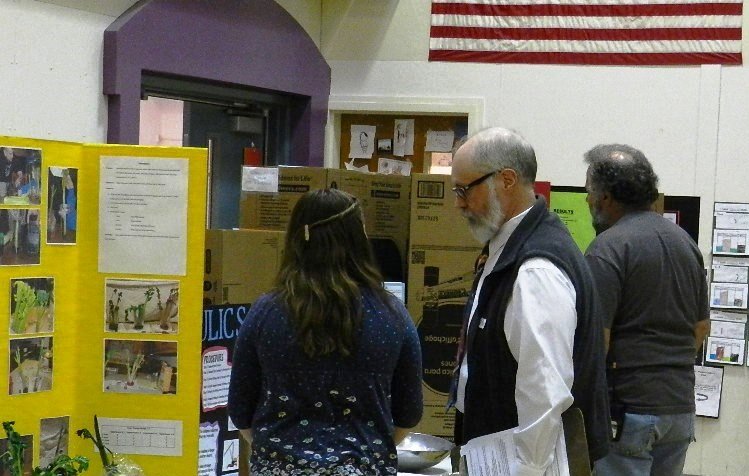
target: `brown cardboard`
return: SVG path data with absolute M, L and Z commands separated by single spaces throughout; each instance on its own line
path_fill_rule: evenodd
M 462 322 L 462 313 L 473 283 L 473 267 L 482 247 L 471 234 L 464 219 L 456 209 L 449 176 L 441 175 L 415 174 L 412 179 L 408 288 L 407 307 L 417 326 L 422 348 L 424 378 L 423 382 L 424 402 L 424 416 L 416 431 L 453 439 L 454 411 L 445 411 Z
M 204 304 L 209 305 L 251 303 L 262 294 L 270 290 L 281 262 L 285 233 L 277 231 L 239 229 L 241 230 L 206 230 L 206 240 L 204 286 Z
M 350 193 L 358 199 L 363 211 L 367 234 L 380 263 L 386 280 L 405 281 L 406 260 L 409 232 L 411 177 L 366 173 L 356 171 L 331 169 L 328 173 L 328 186 Z M 396 271 L 392 253 L 397 249 L 400 272 Z
M 288 222 L 292 211 L 296 203 L 303 194 L 311 190 L 325 188 L 327 184 L 327 173 L 329 169 L 314 167 L 278 167 L 278 193 L 252 192 L 242 191 L 240 197 L 239 227 L 244 228 L 285 231 Z

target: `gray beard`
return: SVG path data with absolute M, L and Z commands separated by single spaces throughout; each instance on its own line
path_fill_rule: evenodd
M 493 238 L 499 230 L 505 218 L 498 199 L 493 194 L 490 198 L 489 205 L 486 215 L 480 216 L 467 212 L 463 212 L 463 216 L 466 218 L 471 232 L 475 239 L 482 244 L 484 244 Z

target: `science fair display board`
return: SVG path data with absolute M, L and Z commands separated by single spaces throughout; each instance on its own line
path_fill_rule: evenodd
M 203 264 L 207 154 L 205 149 L 84 144 L 0 136 L 0 303 L 7 311 L 0 323 L 0 383 L 0 421 L 15 421 L 14 427 L 28 442 L 26 466 L 44 466 L 59 453 L 88 456 L 93 474 L 102 470 L 93 445 L 75 435 L 77 429 L 92 429 L 96 414 L 103 438 L 112 451 L 128 455 L 148 474 L 163 474 L 166 466 L 171 474 L 197 474 L 201 378 L 200 369 Z M 0 438 L 0 449 L 8 445 Z

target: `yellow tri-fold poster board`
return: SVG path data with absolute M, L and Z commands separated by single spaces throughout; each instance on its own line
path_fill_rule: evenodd
M 93 429 L 94 414 L 108 422 L 112 445 L 138 463 L 147 475 L 197 474 L 199 416 L 202 301 L 207 155 L 206 149 L 87 144 L 0 136 L 0 309 L 4 309 L 0 331 L 0 421 L 15 421 L 16 432 L 33 437 L 33 467 L 41 464 L 68 439 L 67 454 L 87 456 L 91 462 L 90 474 L 101 474 L 101 463 L 93 445 L 75 435 L 79 428 Z M 68 417 L 67 428 L 56 426 L 58 417 Z M 130 445 L 137 448 L 134 454 L 122 449 Z

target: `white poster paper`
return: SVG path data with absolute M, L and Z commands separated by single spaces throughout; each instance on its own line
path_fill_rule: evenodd
M 396 119 L 394 125 L 393 151 L 393 155 L 400 157 L 414 154 L 413 148 L 414 140 L 414 119 Z
M 126 419 L 114 418 L 105 418 L 99 417 L 98 420 L 103 442 L 113 453 L 170 456 L 182 456 L 183 435 L 182 421 L 178 420 Z
M 707 342 L 708 351 L 706 357 L 707 362 L 735 365 L 743 365 L 745 353 L 745 341 L 742 339 L 731 339 L 715 337 L 708 337 Z
M 231 365 L 229 361 L 228 348 L 220 346 L 216 346 L 205 349 L 202 356 L 202 406 L 204 412 L 227 406 L 231 371 Z
M 711 295 L 710 306 L 718 308 L 728 308 L 747 309 L 747 296 L 749 289 L 748 284 L 718 283 L 712 283 L 710 287 L 711 289 Z
M 187 213 L 188 187 L 188 160 L 179 158 L 111 157 L 102 156 L 100 161 L 99 224 L 99 241 L 98 272 L 104 273 L 155 274 L 184 276 L 186 271 Z
M 715 228 L 720 229 L 749 229 L 749 213 L 716 212 L 715 215 Z
M 378 174 L 410 176 L 412 165 L 411 161 L 406 161 L 387 158 L 378 158 Z
M 510 468 L 516 459 L 516 452 L 513 436 L 515 428 L 475 438 L 467 442 L 460 450 L 461 455 L 466 457 L 467 470 L 469 475 L 496 476 L 505 476 L 510 475 Z M 554 458 L 543 476 L 569 476 L 569 465 L 566 450 L 566 444 L 564 438 L 564 432 L 560 430 L 554 454 Z
M 717 367 L 695 366 L 695 397 L 696 415 L 699 416 L 718 418 L 719 414 L 723 375 L 723 367 Z
M 198 472 L 198 476 L 216 476 L 216 471 L 218 444 L 220 426 L 218 422 L 211 422 L 209 423 L 201 423 L 199 431 L 199 449 Z
M 427 132 L 425 152 L 451 152 L 454 141 L 454 131 L 449 130 L 447 131 L 430 131 Z
M 231 439 L 223 441 L 222 472 L 239 469 L 239 439 Z
M 749 268 L 741 266 L 729 266 L 713 263 L 713 275 L 712 279 L 714 282 L 733 283 L 742 283 L 746 284 L 748 282 L 749 274 Z
M 719 202 L 715 202 L 715 212 L 730 212 L 745 213 L 749 213 L 749 203 L 741 203 Z
M 749 238 L 749 230 L 731 230 L 717 229 L 713 231 L 713 253 L 722 254 L 745 256 L 747 255 L 747 242 Z
M 279 185 L 279 169 L 275 167 L 258 167 L 242 166 L 242 186 L 241 190 L 244 192 L 258 192 L 277 193 Z
M 710 321 L 710 335 L 714 337 L 719 337 L 737 339 L 745 339 L 745 323 L 723 321 L 719 320 Z
M 735 322 L 747 323 L 747 314 L 745 313 L 725 311 L 712 309 L 710 311 L 710 319 L 715 320 L 719 320 Z
M 351 135 L 349 151 L 349 158 L 371 158 L 375 148 L 375 140 L 376 126 L 356 125 L 351 125 Z

